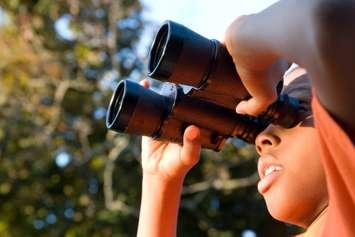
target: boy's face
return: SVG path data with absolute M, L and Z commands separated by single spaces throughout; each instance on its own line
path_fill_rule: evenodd
M 311 89 L 309 81 L 306 75 L 299 77 L 303 69 L 297 69 L 287 76 L 291 82 L 286 88 L 285 93 L 298 98 L 303 101 L 302 106 L 305 119 L 297 126 L 290 129 L 286 129 L 273 125 L 271 125 L 258 135 L 255 142 L 257 150 L 260 156 L 258 164 L 258 168 L 260 179 L 258 185 L 258 189 L 265 199 L 269 211 L 273 217 L 279 220 L 305 227 L 309 226 L 316 217 L 327 207 L 328 199 L 325 176 L 323 168 L 321 163 L 317 132 L 313 126 L 313 118 L 310 110 L 311 94 Z

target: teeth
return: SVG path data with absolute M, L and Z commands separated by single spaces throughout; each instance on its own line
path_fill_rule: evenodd
M 269 175 L 270 174 L 275 171 L 278 171 L 282 169 L 280 166 L 272 166 L 268 167 L 265 171 L 265 176 Z

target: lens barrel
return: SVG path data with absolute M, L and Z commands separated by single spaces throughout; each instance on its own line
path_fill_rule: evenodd
M 158 93 L 143 87 L 137 83 L 128 80 L 124 80 L 119 83 L 112 97 L 108 110 L 106 121 L 106 125 L 108 128 L 118 132 L 149 136 L 158 139 L 182 143 L 182 139 L 185 128 L 190 124 L 194 124 L 201 128 L 202 140 L 202 146 L 209 149 L 220 150 L 228 137 L 238 137 L 248 142 L 253 143 L 257 134 L 265 128 L 265 124 L 258 120 L 247 116 L 238 115 L 233 111 L 226 108 L 185 94 L 180 86 L 170 83 L 164 83 L 160 92 Z
M 167 96 L 163 96 L 153 91 L 143 87 L 137 83 L 127 80 L 123 80 L 118 85 L 111 99 L 108 109 L 106 120 L 106 126 L 110 129 L 120 132 L 133 134 L 144 135 L 154 137 L 156 136 L 164 120 L 169 113 L 173 105 L 172 103 L 172 99 Z

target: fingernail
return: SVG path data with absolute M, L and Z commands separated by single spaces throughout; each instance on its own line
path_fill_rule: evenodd
M 245 114 L 245 107 L 243 103 L 242 102 L 238 104 L 236 108 L 236 112 L 239 114 Z
M 199 138 L 200 134 L 199 129 L 195 128 L 197 127 L 192 127 L 191 129 L 190 127 L 187 135 L 187 138 L 192 141 L 197 140 Z

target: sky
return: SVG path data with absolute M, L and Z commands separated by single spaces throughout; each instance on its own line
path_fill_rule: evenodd
M 5 22 L 6 24 L 6 16 L 5 16 L 3 11 L 0 7 L 0 26 L 4 24 Z
M 254 13 L 260 11 L 276 2 L 278 0 L 197 0 L 141 0 L 144 6 L 144 18 L 153 22 L 158 26 L 165 20 L 172 20 L 184 25 L 208 38 L 213 38 L 221 40 L 226 29 L 233 20 L 240 15 Z M 70 20 L 69 16 L 65 16 L 56 23 L 56 29 L 69 39 L 73 38 L 72 32 L 67 27 Z M 3 24 L 5 19 L 3 13 L 0 8 L 0 25 Z
M 278 0 L 169 0 L 141 0 L 145 7 L 144 17 L 159 24 L 168 19 L 182 24 L 208 38 L 212 38 L 221 40 L 227 27 L 237 16 L 259 12 L 277 1 Z
M 277 0 L 197 0 L 141 0 L 144 6 L 143 17 L 154 24 L 155 28 L 148 24 L 142 35 L 137 52 L 140 57 L 145 57 L 150 46 L 153 38 L 159 26 L 166 20 L 172 20 L 184 25 L 202 35 L 208 38 L 222 40 L 225 31 L 231 22 L 237 17 L 244 14 L 249 14 L 259 12 L 277 1 Z M 69 29 L 70 15 L 63 15 L 55 22 L 55 28 L 61 37 L 68 40 L 73 40 L 75 37 L 74 33 Z
M 222 40 L 225 31 L 231 22 L 237 17 L 241 15 L 259 12 L 277 1 L 278 0 L 141 0 L 144 6 L 143 17 L 147 20 L 153 23 L 154 27 L 146 27 L 145 31 L 143 32 L 137 52 L 140 57 L 146 57 L 147 52 L 150 47 L 153 38 L 159 26 L 166 20 L 172 20 L 184 25 L 202 35 L 208 38 Z M 70 15 L 63 15 L 55 22 L 55 27 L 60 36 L 65 39 L 70 40 L 75 39 L 75 34 L 69 29 Z M 0 7 L 0 27 L 4 22 L 5 18 Z

